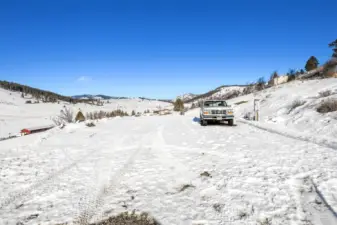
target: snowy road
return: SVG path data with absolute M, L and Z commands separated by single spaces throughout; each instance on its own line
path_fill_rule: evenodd
M 336 219 L 324 203 L 325 200 L 335 212 L 337 208 L 337 150 L 326 148 L 307 142 L 297 140 L 271 133 L 243 124 L 234 127 L 222 126 L 212 126 L 202 127 L 192 121 L 193 115 L 173 116 L 126 118 L 103 121 L 91 128 L 85 127 L 81 124 L 70 125 L 63 130 L 52 130 L 45 133 L 2 142 L 0 156 L 0 224 L 16 224 L 20 221 L 24 224 L 54 224 L 66 222 L 96 221 L 126 210 L 134 209 L 148 212 L 164 225 L 189 224 L 197 220 L 206 220 L 215 224 L 260 224 L 269 224 L 309 224 L 336 224 Z M 324 199 L 319 198 L 315 190 L 313 182 Z

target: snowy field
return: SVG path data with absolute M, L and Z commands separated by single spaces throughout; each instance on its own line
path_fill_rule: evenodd
M 19 133 L 21 129 L 26 128 L 53 124 L 51 118 L 52 118 L 59 114 L 64 105 L 73 109 L 74 113 L 77 113 L 80 108 L 83 113 L 97 111 L 101 110 L 106 111 L 112 111 L 118 109 L 124 110 L 130 113 L 134 110 L 143 113 L 146 109 L 153 110 L 159 107 L 165 108 L 166 107 L 172 108 L 172 104 L 158 101 L 154 101 L 137 99 L 121 99 L 115 100 L 113 99 L 109 100 L 109 104 L 105 99 L 103 106 L 96 106 L 80 103 L 82 104 L 71 105 L 65 102 L 60 102 L 60 104 L 54 103 L 42 103 L 41 100 L 39 104 L 24 104 L 28 100 L 36 101 L 27 97 L 25 99 L 21 98 L 21 93 L 17 92 L 12 92 L 0 88 L 0 137 L 8 137 L 9 133 L 14 134 Z
M 203 127 L 193 121 L 199 112 L 195 110 L 189 112 L 184 116 L 175 115 L 146 117 L 127 117 L 102 120 L 94 127 L 86 127 L 82 124 L 71 124 L 62 130 L 55 128 L 44 133 L 30 135 L 2 142 L 0 154 L 0 224 L 55 224 L 68 222 L 70 225 L 84 218 L 92 222 L 128 210 L 147 211 L 163 225 L 188 225 L 195 221 L 209 221 L 202 224 L 276 224 L 283 225 L 301 224 L 330 225 L 337 224 L 333 211 L 337 212 L 337 153 L 334 149 L 264 131 L 246 124 L 239 123 L 233 127 L 225 125 Z

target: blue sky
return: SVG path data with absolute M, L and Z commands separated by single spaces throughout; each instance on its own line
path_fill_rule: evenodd
M 0 80 L 8 80 L 67 95 L 84 94 L 104 94 L 116 96 L 142 96 L 158 98 L 172 98 L 185 92 L 202 93 L 224 84 L 245 84 L 262 76 L 269 77 L 270 73 L 275 70 L 282 74 L 287 72 L 289 68 L 303 68 L 306 61 L 312 54 L 323 63 L 331 56 L 332 50 L 328 48 L 328 44 L 337 38 L 337 30 L 334 25 L 337 20 L 337 0 L 323 0 L 304 1 L 300 0 L 264 1 L 238 0 L 234 1 L 216 0 L 141 0 L 122 0 L 118 1 L 92 0 L 61 0 L 57 1 L 35 0 L 0 0 Z

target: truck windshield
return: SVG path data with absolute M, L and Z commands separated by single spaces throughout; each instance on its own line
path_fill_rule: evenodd
M 227 103 L 224 101 L 205 101 L 204 106 L 207 107 L 222 107 L 227 106 Z

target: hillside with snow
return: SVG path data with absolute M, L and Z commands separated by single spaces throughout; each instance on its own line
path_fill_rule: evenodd
M 337 79 L 333 78 L 325 79 L 298 81 L 291 82 L 269 88 L 253 94 L 246 95 L 231 99 L 228 102 L 234 107 L 236 115 L 241 118 L 245 116 L 248 112 L 253 112 L 254 99 L 260 99 L 260 119 L 259 123 L 272 128 L 292 131 L 300 135 L 314 136 L 315 137 L 320 136 L 323 138 L 337 139 L 337 111 L 328 113 L 321 113 L 317 112 L 317 109 L 323 101 L 328 101 L 329 99 L 333 99 L 337 100 Z M 297 103 L 298 107 L 294 107 Z
M 0 224 L 51 224 L 91 224 L 106 220 L 126 211 L 147 212 L 162 225 L 183 224 L 210 224 L 257 225 L 267 224 L 280 225 L 305 224 L 326 225 L 337 224 L 337 145 L 335 141 L 337 132 L 337 112 L 319 113 L 316 108 L 325 100 L 337 98 L 337 79 L 321 79 L 323 80 L 296 81 L 273 87 L 257 92 L 228 100 L 234 108 L 237 119 L 236 126 L 218 125 L 201 126 L 198 122 L 199 109 L 188 110 L 184 116 L 173 114 L 164 116 L 118 117 L 95 121 L 95 127 L 87 127 L 85 123 L 69 124 L 62 129 L 57 127 L 45 132 L 20 137 L 1 142 L 0 167 Z M 63 103 L 26 104 L 19 94 L 0 89 L 2 121 L 6 121 L 8 128 L 29 121 L 36 121 L 58 112 Z M 173 107 L 167 103 L 134 99 L 124 99 L 98 106 L 85 104 L 72 106 L 86 111 L 123 106 L 128 110 L 153 106 Z M 242 118 L 253 109 L 253 101 L 260 98 L 260 121 L 249 121 Z M 226 94 L 234 89 L 228 88 L 221 93 Z M 296 108 L 293 102 L 302 102 Z
M 236 96 L 243 91 L 246 86 L 244 85 L 224 85 L 203 94 L 195 95 L 189 94 L 185 95 L 188 97 L 184 97 L 183 100 L 187 105 L 191 106 L 192 104 L 196 104 L 201 101 L 205 100 L 214 99 L 226 99 L 231 98 L 234 96 Z M 177 96 L 180 97 L 181 99 L 181 96 Z
M 198 96 L 198 95 L 190 93 L 187 93 L 176 97 L 177 100 L 178 98 L 184 101 L 185 102 L 194 98 L 197 96 Z
M 71 104 L 67 102 L 58 101 L 61 103 L 44 103 L 40 101 L 37 105 L 33 103 L 37 100 L 29 96 L 22 98 L 20 92 L 14 92 L 0 88 L 0 138 L 5 137 L 11 134 L 19 133 L 21 129 L 29 127 L 41 126 L 53 124 L 52 118 L 59 115 L 60 110 L 62 110 L 64 106 L 71 108 L 75 114 L 80 110 L 85 114 L 88 112 L 100 111 L 101 110 L 106 112 L 120 109 L 129 113 L 130 115 L 132 111 L 143 113 L 146 109 L 152 111 L 161 108 L 172 108 L 172 104 L 160 101 L 137 99 L 139 98 L 131 99 L 117 99 L 101 100 L 104 104 L 103 106 L 99 106 L 90 104 L 83 103 Z M 26 101 L 32 101 L 33 104 L 27 104 Z

